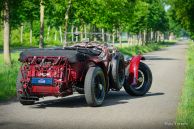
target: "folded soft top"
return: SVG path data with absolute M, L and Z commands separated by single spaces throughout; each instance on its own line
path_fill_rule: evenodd
M 28 49 L 20 53 L 20 58 L 18 59 L 22 62 L 26 60 L 26 58 L 34 56 L 38 56 L 42 57 L 46 56 L 51 57 L 57 57 L 61 56 L 62 57 L 66 57 L 70 63 L 76 63 L 78 61 L 85 61 L 90 56 L 96 56 L 100 55 L 101 52 L 99 51 L 94 50 L 90 48 L 74 47 L 66 47 L 64 48 L 55 48 L 47 49 L 49 48 L 45 49 Z

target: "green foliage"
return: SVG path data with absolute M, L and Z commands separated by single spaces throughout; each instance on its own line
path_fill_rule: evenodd
M 129 32 L 138 33 L 141 31 L 145 30 L 147 27 L 147 17 L 149 12 L 148 9 L 148 5 L 149 7 L 148 3 L 142 1 L 138 1 L 136 5 L 135 6 L 133 15 L 131 23 L 130 21 L 128 25 L 128 30 Z
M 11 31 L 10 44 L 11 49 L 22 48 L 34 47 L 38 47 L 39 43 L 39 27 L 40 25 L 38 21 L 34 21 L 33 24 L 33 29 L 32 33 L 33 35 L 32 40 L 32 44 L 30 44 L 30 23 L 27 23 L 23 24 L 24 29 L 23 34 L 23 42 L 22 44 L 20 40 L 21 36 L 21 30 L 20 28 L 16 29 L 12 29 Z M 45 45 L 50 47 L 53 46 L 62 46 L 62 43 L 60 41 L 60 34 L 58 29 L 54 28 L 50 28 L 50 31 L 49 38 L 47 34 L 48 30 L 46 29 L 45 30 Z M 3 38 L 0 38 L 0 50 L 4 49 L 3 48 Z M 3 30 L 0 30 L 0 37 L 4 36 L 3 35 Z M 55 32 L 56 34 L 56 41 L 55 38 Z M 47 28 L 49 27 L 47 26 L 44 27 Z
M 120 29 L 125 28 L 126 21 L 127 23 L 131 17 L 132 11 L 133 13 L 133 8 L 135 4 L 135 2 L 131 1 L 130 2 L 126 0 L 110 0 L 106 1 L 100 0 L 102 1 L 98 1 L 98 4 L 100 8 L 96 8 L 95 12 L 98 12 L 95 15 L 95 16 L 92 23 L 95 24 L 96 24 L 97 27 L 106 28 L 112 31 L 114 29 Z
M 3 57 L 2 58 L 3 54 L 0 54 L 0 100 L 3 100 L 8 99 L 16 95 L 16 79 L 18 72 L 20 63 L 17 61 L 18 57 L 18 53 L 14 53 L 10 56 L 12 56 L 12 64 L 13 65 L 9 66 L 3 64 L 3 59 L 2 61 Z
M 132 56 L 134 55 L 147 53 L 153 51 L 155 51 L 168 46 L 171 45 L 175 44 L 175 42 L 161 42 L 159 43 L 150 43 L 144 46 L 131 46 L 120 48 L 122 47 L 118 47 L 119 51 L 120 51 L 124 54 Z
M 171 12 L 173 13 L 174 17 L 173 17 L 176 21 L 177 22 L 183 27 L 184 27 L 184 29 L 188 31 L 192 39 L 194 32 L 194 12 L 193 14 L 194 10 L 194 0 L 184 1 L 186 0 L 169 0 L 169 2 L 171 6 Z
M 130 31 L 128 32 L 138 33 L 141 31 L 145 30 L 149 30 L 151 29 L 154 31 L 159 31 L 164 32 L 168 30 L 168 19 L 166 13 L 164 9 L 164 2 L 160 0 L 157 0 L 153 1 L 138 1 L 135 6 L 133 15 L 131 23 L 130 21 L 127 28 Z
M 65 21 L 65 15 L 66 9 L 68 2 L 67 0 L 47 0 L 49 1 L 45 2 L 45 14 L 46 20 L 47 18 L 46 24 L 52 27 L 58 27 L 63 25 Z
M 166 17 L 166 13 L 164 10 L 164 1 L 162 0 L 126 0 L 72 0 L 71 5 L 69 16 L 69 25 L 79 26 L 83 32 L 83 26 L 89 24 L 91 25 L 90 31 L 97 31 L 102 28 L 107 32 L 123 31 L 125 30 L 131 33 L 137 34 L 145 30 L 149 31 L 151 30 L 165 32 L 168 28 L 168 21 Z M 10 12 L 11 26 L 12 32 L 11 45 L 14 46 L 14 44 L 19 44 L 19 34 L 20 26 L 23 25 L 28 30 L 24 30 L 24 44 L 28 44 L 29 40 L 29 33 L 31 28 L 33 32 L 33 44 L 36 46 L 39 40 L 40 26 L 39 16 L 40 17 L 40 0 L 13 0 L 15 1 L 10 0 Z M 45 37 L 46 37 L 48 25 L 49 26 L 58 30 L 60 26 L 64 32 L 65 19 L 65 15 L 69 1 L 70 0 L 44 0 L 45 12 Z M 44 41 L 48 44 L 55 42 L 59 42 L 54 40 Z M 15 30 L 19 33 L 16 35 Z M 70 31 L 70 27 L 68 30 Z
M 185 81 L 183 89 L 181 98 L 181 102 L 179 104 L 178 109 L 176 122 L 178 123 L 182 123 L 184 125 L 180 125 L 176 127 L 179 129 L 190 129 L 194 128 L 194 94 L 194 66 L 193 68 L 194 64 L 194 44 L 192 43 L 191 42 L 187 53 L 187 59 L 186 74 Z

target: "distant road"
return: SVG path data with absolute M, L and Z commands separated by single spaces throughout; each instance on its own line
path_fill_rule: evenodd
M 169 129 L 174 128 L 174 124 L 176 116 L 176 111 L 179 100 L 180 100 L 181 90 L 183 86 L 184 79 L 185 65 L 185 53 L 187 46 L 186 42 L 182 41 L 172 46 L 156 52 L 149 53 L 145 55 L 147 59 L 146 63 L 150 66 L 153 73 L 153 83 L 152 87 L 150 91 L 146 96 L 142 97 L 133 97 L 126 94 L 124 90 L 120 92 L 110 92 L 105 101 L 103 107 L 88 107 L 85 100 L 83 95 L 76 94 L 65 98 L 60 98 L 56 99 L 51 97 L 43 99 L 39 102 L 32 106 L 23 106 L 17 102 L 9 102 L 0 104 L 0 128 L 3 129 L 73 129 Z

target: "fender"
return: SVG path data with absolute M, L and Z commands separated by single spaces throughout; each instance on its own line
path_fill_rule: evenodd
M 137 56 L 133 56 L 131 60 L 129 62 L 129 69 L 128 70 L 130 78 L 129 76 L 130 80 L 130 82 L 132 85 L 136 85 L 137 84 L 138 74 L 139 65 L 141 60 L 145 60 L 145 57 L 141 56 L 143 55 L 139 55 Z

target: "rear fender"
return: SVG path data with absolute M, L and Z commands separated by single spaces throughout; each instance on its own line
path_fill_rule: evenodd
M 129 62 L 129 69 L 128 69 L 130 81 L 131 85 L 136 85 L 137 84 L 138 74 L 139 65 L 141 60 L 145 60 L 145 57 L 141 56 L 143 55 L 139 55 L 137 56 L 133 56 L 131 60 Z

